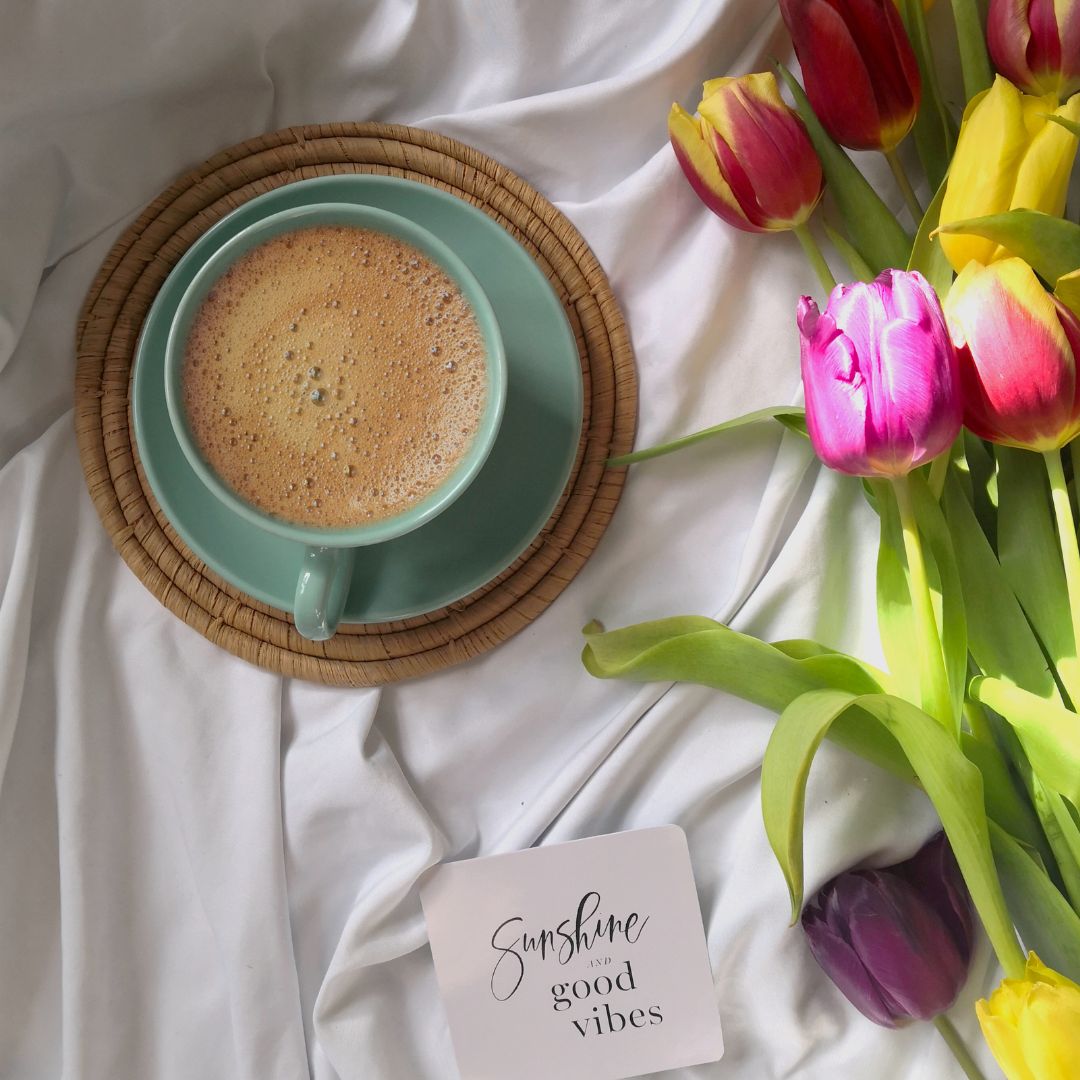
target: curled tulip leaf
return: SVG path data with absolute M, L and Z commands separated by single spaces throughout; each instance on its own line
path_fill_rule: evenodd
M 1004 718 L 1018 734 L 1034 772 L 1048 787 L 1066 797 L 1075 805 L 1080 805 L 1080 725 L 1076 714 L 1059 703 L 1046 700 L 997 678 L 982 676 L 972 680 L 969 692 L 973 699 L 984 704 Z
M 776 421 L 786 428 L 798 434 L 806 435 L 805 412 L 803 408 L 794 406 L 776 406 L 754 411 L 667 443 L 637 451 L 608 460 L 607 466 L 622 466 L 666 455 L 738 428 L 771 419 Z
M 983 798 L 982 779 L 978 768 L 966 758 L 954 738 L 935 719 L 908 702 L 890 695 L 857 695 L 835 690 L 816 690 L 796 698 L 781 714 L 768 744 L 762 766 L 761 793 L 766 832 L 787 883 L 792 903 L 793 921 L 798 918 L 803 896 L 803 824 L 806 784 L 813 757 L 831 726 L 854 709 L 863 724 L 881 725 L 897 740 L 939 815 L 978 912 L 1000 961 L 1011 976 L 1024 965 L 994 866 Z
M 937 232 L 948 234 L 973 234 L 994 242 L 1025 261 L 1048 283 L 1053 283 L 1080 267 L 1080 225 L 1050 214 L 1028 209 L 1019 209 L 951 222 L 938 228 Z
M 844 152 L 825 130 L 810 104 L 803 89 L 786 67 L 778 64 L 778 71 L 794 98 L 798 112 L 821 161 L 828 186 L 844 223 L 847 235 L 867 266 L 875 273 L 891 267 L 906 266 L 912 242 L 894 216 L 869 183 Z
M 1034 950 L 1054 968 L 1074 980 L 1080 979 L 1080 918 L 1051 880 L 1036 854 L 999 826 L 991 822 L 990 829 L 991 843 L 1003 890 L 1026 948 Z
M 879 692 L 884 686 L 873 669 L 850 656 L 804 642 L 783 642 L 773 646 L 705 617 L 689 616 L 658 620 L 605 632 L 594 623 L 585 629 L 587 641 L 581 659 L 587 671 L 597 678 L 625 678 L 634 681 L 686 681 L 722 690 L 778 712 L 807 691 L 832 686 L 854 693 Z M 915 776 L 892 736 L 878 725 L 861 723 L 854 714 L 841 720 L 830 733 L 833 741 L 910 784 Z

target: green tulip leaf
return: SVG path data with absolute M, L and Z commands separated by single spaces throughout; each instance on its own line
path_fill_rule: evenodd
M 827 220 L 823 222 L 825 231 L 831 243 L 847 264 L 854 280 L 866 282 L 872 282 L 876 276 L 875 272 L 865 261 L 854 246 L 840 231 L 835 228 Z
M 997 446 L 1000 511 L 997 522 L 998 557 L 1007 580 L 1054 665 L 1071 701 L 1080 704 L 1080 666 L 1078 662 L 1065 576 L 1056 533 L 1050 510 L 1050 494 L 1046 471 L 1038 455 L 1027 451 Z
M 1048 283 L 1052 284 L 1080 267 L 1080 225 L 1040 211 L 1025 209 L 1017 209 L 997 214 L 951 222 L 938 228 L 940 233 L 976 235 L 995 242 L 1025 261 Z
M 775 406 L 758 410 L 732 419 L 673 441 L 617 457 L 608 460 L 607 465 L 612 467 L 632 464 L 669 454 L 733 430 L 765 420 L 775 420 L 789 430 L 802 435 L 806 434 L 805 411 L 802 407 L 788 406 Z
M 952 537 L 939 503 L 932 495 L 924 477 L 913 472 L 908 479 L 919 530 L 929 550 L 925 554 L 943 654 L 952 699 L 954 732 L 959 736 L 968 672 L 968 646 L 967 623 L 962 590 Z
M 881 521 L 881 532 L 877 571 L 877 595 L 879 634 L 888 665 L 902 695 L 916 704 L 930 705 L 930 687 L 922 687 L 920 652 L 921 631 L 912 606 L 909 575 L 899 515 L 893 490 L 886 482 L 874 484 Z M 924 556 L 951 693 L 952 716 L 942 718 L 958 736 L 967 674 L 967 632 L 962 589 L 947 524 L 923 477 L 913 472 L 908 479 L 920 530 L 925 541 Z
M 976 0 L 952 0 L 953 17 L 956 28 L 966 102 L 970 101 L 974 96 L 991 86 L 993 76 L 987 51 L 983 20 Z
M 793 96 L 797 109 L 820 160 L 830 190 L 845 227 L 847 235 L 869 269 L 877 273 L 887 268 L 906 266 L 912 242 L 897 220 L 866 179 L 844 152 L 828 134 L 814 112 L 801 86 L 785 66 L 778 64 L 777 69 Z
M 922 165 L 932 188 L 937 188 L 944 180 L 954 145 L 952 124 L 945 107 L 937 77 L 936 67 L 926 23 L 922 0 L 900 0 L 899 7 L 918 65 L 922 90 L 920 103 L 912 133 Z
M 1046 842 L 1037 816 L 998 748 L 992 741 L 982 741 L 966 731 L 961 734 L 961 747 L 966 757 L 978 767 L 983 778 L 984 800 L 988 817 L 1021 841 L 1040 852 L 1045 859 L 1053 859 L 1053 854 Z
M 1004 718 L 1017 732 L 1034 772 L 1048 787 L 1064 796 L 1075 805 L 1080 805 L 1080 717 L 1057 702 L 1048 701 L 995 677 L 981 676 L 972 680 L 969 692 L 973 699 L 984 704 Z
M 1080 980 L 1080 918 L 1051 880 L 1036 853 L 1001 827 L 991 822 L 990 837 L 1003 891 L 1025 947 L 1036 952 L 1043 961 L 1055 970 L 1074 980 Z
M 951 470 L 944 489 L 943 503 L 951 534 L 966 615 L 969 650 L 979 668 L 987 674 L 1014 680 L 1046 700 L 1058 698 L 1057 689 L 1039 644 L 969 503 L 965 497 L 955 471 Z
M 907 269 L 919 271 L 935 290 L 940 300 L 944 302 L 953 281 L 953 271 L 940 243 L 936 241 L 933 235 L 938 226 L 941 207 L 944 199 L 946 185 L 944 179 L 938 187 L 935 195 L 925 213 L 916 235 Z M 921 5 L 922 0 L 915 0 Z
M 792 922 L 797 921 L 803 898 L 803 826 L 806 784 L 812 760 L 826 733 L 837 720 L 855 708 L 864 721 L 877 722 L 896 738 L 936 809 L 983 924 L 1008 975 L 1017 975 L 1024 965 L 993 864 L 980 770 L 966 758 L 951 734 L 932 717 L 903 699 L 887 695 L 853 695 L 835 690 L 817 690 L 796 698 L 780 716 L 768 745 L 762 766 L 761 793 L 766 833 L 783 872 L 792 902 Z
M 1045 784 L 1037 777 L 1033 777 L 1033 801 L 1048 842 L 1055 855 L 1065 888 L 1075 909 L 1080 911 L 1080 826 L 1077 822 L 1074 810 L 1062 795 Z
M 598 678 L 620 678 L 641 682 L 690 682 L 722 690 L 779 713 L 806 691 L 836 686 L 850 693 L 876 693 L 884 689 L 873 669 L 849 656 L 818 646 L 810 651 L 808 642 L 783 642 L 774 646 L 703 617 L 691 616 L 663 619 L 605 632 L 594 623 L 587 627 L 582 662 L 589 673 Z M 908 782 L 914 782 L 914 774 L 893 738 L 878 725 L 861 723 L 853 716 L 836 725 L 830 736 L 835 743 Z
M 915 704 L 921 704 L 921 670 L 918 645 L 918 627 L 911 601 L 910 583 L 897 504 L 891 488 L 886 481 L 871 482 L 880 521 L 880 535 L 877 564 L 876 593 L 879 635 L 887 666 L 898 687 L 898 692 Z

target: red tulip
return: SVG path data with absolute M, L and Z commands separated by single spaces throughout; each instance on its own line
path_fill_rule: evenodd
M 891 151 L 908 134 L 914 122 L 920 101 L 921 86 L 916 58 L 893 0 L 780 0 L 781 13 L 794 43 L 807 95 L 819 119 L 836 141 L 853 149 Z

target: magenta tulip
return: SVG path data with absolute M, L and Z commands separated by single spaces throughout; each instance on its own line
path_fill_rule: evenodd
M 936 293 L 919 273 L 886 269 L 874 282 L 836 286 L 823 313 L 810 297 L 803 297 L 797 310 L 808 431 L 816 452 L 829 467 L 850 475 L 901 477 L 948 449 L 960 431 L 962 416 L 957 359 Z
M 968 895 L 954 857 L 943 833 L 939 833 L 911 859 L 886 869 L 846 871 L 826 884 L 803 912 L 802 922 L 812 953 L 826 973 L 857 1009 L 879 1025 L 895 1028 L 916 1020 L 930 1020 L 953 1005 L 966 979 L 972 954 L 973 924 Z
M 821 122 L 837 142 L 854 149 L 890 151 L 910 132 L 920 103 L 921 85 L 916 58 L 893 0 L 780 0 L 780 8 L 799 60 L 807 96 Z
M 987 22 L 987 40 L 991 56 L 998 71 L 1025 93 L 1039 96 L 1053 94 L 1062 102 L 1080 90 L 1080 9 L 1075 0 L 1055 3 L 1050 0 L 990 0 Z

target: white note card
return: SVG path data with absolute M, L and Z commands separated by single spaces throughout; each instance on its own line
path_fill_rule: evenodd
M 421 881 L 421 897 L 461 1080 L 614 1080 L 721 1059 L 723 1039 L 686 838 L 681 829 L 672 825 L 607 835 L 437 866 Z

